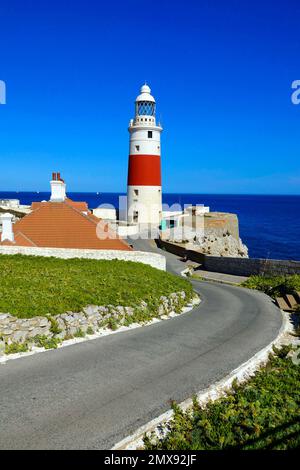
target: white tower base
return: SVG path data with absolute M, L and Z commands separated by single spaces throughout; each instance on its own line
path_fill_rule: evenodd
M 128 222 L 131 223 L 145 224 L 159 226 L 161 221 L 162 213 L 162 197 L 161 186 L 128 186 Z

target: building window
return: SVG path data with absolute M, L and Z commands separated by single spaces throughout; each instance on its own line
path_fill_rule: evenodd
M 138 211 L 134 211 L 133 216 L 133 220 L 134 222 L 138 222 Z
M 153 136 L 153 132 L 152 131 L 148 131 L 148 138 L 152 138 Z
M 139 192 L 139 190 L 135 189 L 134 190 L 134 196 L 138 196 Z
M 135 146 L 137 152 L 138 151 L 140 150 L 140 146 L 138 145 Z

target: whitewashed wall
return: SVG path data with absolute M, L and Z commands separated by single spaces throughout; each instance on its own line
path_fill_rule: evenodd
M 137 262 L 149 265 L 160 270 L 166 270 L 166 258 L 160 254 L 137 251 L 102 250 L 84 249 L 45 248 L 35 247 L 8 246 L 0 246 L 0 255 L 5 254 L 9 255 L 18 254 L 49 257 L 51 256 L 64 259 L 77 258 L 104 260 L 111 260 L 116 259 L 120 260 Z
M 117 232 L 120 237 L 122 237 L 126 238 L 126 237 L 138 234 L 139 230 L 139 226 L 137 225 L 121 225 L 121 224 L 114 227 L 113 227 Z

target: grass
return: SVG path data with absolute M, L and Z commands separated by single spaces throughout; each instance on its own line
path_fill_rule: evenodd
M 65 260 L 61 259 L 19 255 L 0 255 L 0 312 L 7 312 L 20 318 L 30 318 L 38 315 L 45 316 L 49 314 L 54 315 L 70 311 L 81 311 L 86 305 L 118 305 L 135 307 L 143 300 L 147 302 L 150 308 L 156 308 L 162 295 L 166 296 L 174 292 L 185 291 L 188 298 L 192 298 L 192 285 L 186 280 L 143 264 L 116 260 L 109 261 L 103 260 L 73 259 Z M 58 327 L 53 323 L 53 331 Z
M 276 354 L 270 359 L 266 367 L 260 370 L 252 379 L 241 385 L 234 384 L 231 392 L 225 397 L 210 403 L 202 408 L 195 399 L 192 409 L 186 412 L 181 411 L 177 404 L 173 404 L 174 418 L 167 427 L 168 432 L 162 439 L 145 437 L 144 442 L 145 448 L 149 450 L 217 450 L 282 449 L 300 448 L 300 365 L 295 365 L 287 355 L 291 347 L 285 347 L 280 350 L 275 350 Z
M 300 275 L 273 276 L 272 277 L 255 275 L 250 277 L 241 285 L 248 288 L 255 289 L 262 291 L 274 298 L 283 296 L 287 294 L 293 294 L 298 291 L 300 291 Z

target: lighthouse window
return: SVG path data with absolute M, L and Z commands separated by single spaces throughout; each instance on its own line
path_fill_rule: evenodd
M 136 188 L 134 191 L 134 195 L 137 196 L 138 196 L 139 192 Z
M 136 147 L 136 151 L 139 151 L 140 150 L 140 146 L 138 145 L 134 146 Z
M 155 114 L 155 103 L 151 102 L 141 101 L 143 102 L 139 102 L 137 108 L 138 115 L 143 116 L 154 116 Z
M 153 136 L 153 132 L 152 131 L 148 131 L 148 138 L 152 138 Z

